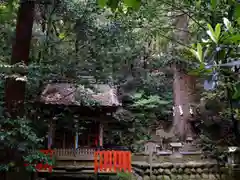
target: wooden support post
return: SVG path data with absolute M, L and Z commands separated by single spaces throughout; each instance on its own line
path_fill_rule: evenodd
M 99 146 L 102 147 L 103 145 L 103 125 L 101 122 L 99 125 Z
M 64 150 L 66 146 L 65 142 L 66 144 L 66 132 L 64 130 L 63 135 L 63 146 Z
M 48 149 L 51 149 L 53 144 L 53 122 L 51 121 L 48 128 Z
M 78 147 L 78 138 L 79 140 L 78 131 L 78 120 L 75 120 L 75 125 L 76 131 L 75 136 L 74 140 L 75 138 L 74 147 L 76 150 Z
M 76 132 L 75 137 L 75 147 L 73 148 L 77 149 L 78 147 L 78 132 Z

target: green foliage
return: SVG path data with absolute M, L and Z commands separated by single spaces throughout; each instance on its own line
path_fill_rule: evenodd
M 32 152 L 25 156 L 23 158 L 26 165 L 26 169 L 29 171 L 34 172 L 36 172 L 36 165 L 40 163 L 44 165 L 45 164 L 50 165 L 50 166 L 54 165 L 54 159 L 51 158 L 40 152 L 35 152 L 37 151 L 33 152 Z
M 12 20 L 12 18 L 16 17 L 15 13 L 18 6 L 18 2 L 15 0 L 10 1 L 12 0 L 9 1 L 4 3 L 3 1 L 0 5 L 0 22 L 4 24 L 6 22 L 8 22 Z
M 210 119 L 204 119 L 201 128 L 202 133 L 201 138 L 203 149 L 207 156 L 209 156 L 221 162 L 225 161 L 226 157 L 224 146 L 239 145 L 239 134 L 240 130 L 238 126 L 238 120 L 240 119 L 238 110 L 239 106 L 234 106 L 234 103 L 238 104 L 240 100 L 239 95 L 239 69 L 235 63 L 240 60 L 239 49 L 239 32 L 240 34 L 239 28 L 238 17 L 230 14 L 228 14 L 228 18 L 222 16 L 223 13 L 217 16 L 218 10 L 215 9 L 220 5 L 213 2 L 212 10 L 215 16 L 214 26 L 207 24 L 207 29 L 206 34 L 208 35 L 207 39 L 201 40 L 203 41 L 196 46 L 198 46 L 197 50 L 190 50 L 194 57 L 198 59 L 195 65 L 195 68 L 190 72 L 205 78 L 210 77 L 211 80 L 218 84 L 212 91 L 204 92 L 202 95 L 206 104 L 207 112 L 211 111 L 212 117 L 216 122 Z M 233 3 L 231 8 L 236 9 L 238 5 Z M 218 131 L 218 135 L 213 135 L 213 131 Z M 218 17 L 222 17 L 222 18 L 221 22 Z M 218 78 L 213 79 L 213 75 Z M 219 127 L 214 130 L 211 128 L 215 128 Z M 231 20 L 227 19 L 231 17 Z
M 226 161 L 227 155 L 226 149 L 220 146 L 219 146 L 210 139 L 212 138 L 208 138 L 205 134 L 205 136 L 203 135 L 200 137 L 202 141 L 201 144 L 202 142 L 202 149 L 204 153 L 205 158 L 209 158 L 217 160 L 218 163 L 224 163 Z
M 119 180 L 128 180 L 132 179 L 132 174 L 130 173 L 119 173 L 117 174 L 119 178 Z
M 121 142 L 118 143 L 129 146 L 134 151 L 141 151 L 143 147 L 142 141 L 148 140 L 151 136 L 150 132 L 151 132 L 153 126 L 158 123 L 159 120 L 163 120 L 168 121 L 171 113 L 172 103 L 172 94 L 171 83 L 169 83 L 169 77 L 165 77 L 164 75 L 152 76 L 151 72 L 145 76 L 142 80 L 141 84 L 135 87 L 135 91 L 133 91 L 128 95 L 130 100 L 126 104 L 125 102 L 124 110 L 117 112 L 116 117 L 120 122 L 124 122 L 122 133 L 120 133 Z
M 0 150 L 1 152 L 5 151 L 5 158 L 4 162 L 1 162 L 0 166 L 0 170 L 3 171 L 13 169 L 17 167 L 19 167 L 19 162 L 21 162 L 25 160 L 29 160 L 30 156 L 32 155 L 28 153 L 30 152 L 41 147 L 41 144 L 43 140 L 42 138 L 37 137 L 36 133 L 37 132 L 33 129 L 31 121 L 29 121 L 26 117 L 18 118 L 6 118 L 3 114 L 3 107 L 0 108 L 1 113 L 0 118 L 0 125 L 1 129 L 0 134 Z M 2 96 L 3 94 L 3 82 L 5 81 L 1 81 L 1 87 L 0 92 Z M 29 166 L 28 170 L 34 169 Z M 10 152 L 14 153 L 11 155 L 8 153 Z M 43 158 L 46 155 L 42 155 Z M 35 158 L 37 159 L 36 155 Z M 3 104 L 2 101 L 1 104 Z
M 37 147 L 42 140 L 37 137 L 36 134 L 31 127 L 30 122 L 24 118 L 12 119 L 10 119 L 2 118 L 0 122 L 3 129 L 7 128 L 8 129 L 7 133 L 6 131 L 2 131 L 0 134 L 1 140 L 3 143 L 4 147 L 8 147 L 13 149 L 17 149 L 18 151 L 22 151 L 24 152 L 29 149 L 32 149 L 32 147 Z
M 134 94 L 133 101 L 134 99 L 134 104 L 131 106 L 135 108 L 141 108 L 139 109 L 146 110 L 155 108 L 159 108 L 159 106 L 165 106 L 166 108 L 166 105 L 170 104 L 170 101 L 161 100 L 159 96 L 155 95 L 145 96 L 144 98 L 144 94 L 145 93 L 142 92 Z
M 102 7 L 105 7 L 106 6 L 111 8 L 113 10 L 111 11 L 121 10 L 125 8 L 134 9 L 139 9 L 141 2 L 141 0 L 98 0 L 98 4 Z
M 240 42 L 238 38 L 240 32 L 238 24 L 234 27 L 230 24 L 232 24 L 227 18 L 223 18 L 223 20 L 225 27 L 224 31 L 220 29 L 221 25 L 217 24 L 214 31 L 212 27 L 208 23 L 208 29 L 207 34 L 209 35 L 209 39 L 204 39 L 203 43 L 197 45 L 197 50 L 190 50 L 197 59 L 199 60 L 198 65 L 199 69 L 194 69 L 193 72 L 206 76 L 210 75 L 214 71 L 221 73 L 220 75 L 226 76 L 233 80 L 236 80 L 237 77 L 235 73 L 230 71 L 234 64 L 232 66 L 230 62 L 239 61 L 239 55 L 238 51 L 239 49 L 238 45 Z M 234 89 L 235 91 L 239 88 L 235 87 Z M 226 67 L 231 67 L 227 70 Z M 210 66 L 209 68 L 205 65 Z

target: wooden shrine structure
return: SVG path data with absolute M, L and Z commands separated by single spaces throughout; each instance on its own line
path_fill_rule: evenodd
M 85 130 L 80 130 L 72 131 L 69 129 L 58 126 L 59 122 L 53 118 L 49 120 L 49 126 L 47 134 L 47 149 L 51 151 L 55 162 L 50 174 L 54 175 L 69 174 L 69 170 L 72 174 L 95 173 L 101 171 L 101 172 L 122 170 L 131 171 L 131 155 L 130 151 L 124 151 L 116 148 L 104 149 L 104 139 L 107 135 L 106 131 L 110 130 L 119 123 L 112 115 L 121 105 L 118 99 L 117 90 L 105 84 L 96 84 L 92 86 L 96 90 L 92 90 L 83 86 L 69 83 L 54 83 L 46 85 L 41 95 L 40 101 L 44 106 L 45 108 L 52 107 L 63 108 L 67 107 L 73 110 L 74 112 L 79 114 L 79 118 L 72 121 L 69 120 L 69 126 L 76 126 L 80 123 L 78 122 L 87 120 L 90 122 Z M 86 105 L 82 100 L 84 98 L 93 102 Z M 43 169 L 38 172 L 44 172 L 48 171 Z

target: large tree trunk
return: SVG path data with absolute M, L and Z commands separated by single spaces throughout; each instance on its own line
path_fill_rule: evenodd
M 195 87 L 196 81 L 195 77 L 191 76 L 187 74 L 182 69 L 181 64 L 174 63 L 173 66 L 174 82 L 173 80 L 174 102 L 174 110 L 173 127 L 173 131 L 177 136 L 181 140 L 185 140 L 186 137 L 190 136 L 194 136 L 190 123 L 191 116 L 192 116 L 191 112 L 192 104 L 194 104 L 195 98 L 195 92 L 196 88 Z M 177 16 L 175 24 L 176 29 L 181 30 L 174 34 L 176 35 L 175 36 L 176 40 L 186 43 L 188 42 L 188 32 L 187 34 L 188 26 L 188 16 L 185 14 L 182 15 Z
M 181 71 L 178 65 L 174 65 L 173 69 L 174 75 L 173 90 L 174 88 L 174 116 L 173 125 L 174 133 L 179 136 L 181 140 L 183 140 L 187 137 L 193 137 L 194 135 L 190 122 L 192 118 L 193 114 L 191 114 L 191 109 L 193 112 L 193 107 L 195 100 L 195 85 L 196 81 L 195 77 L 190 76 L 185 73 L 185 72 Z
M 28 63 L 29 56 L 30 46 L 32 35 L 32 31 L 34 15 L 34 6 L 35 2 L 26 0 L 25 1 L 20 3 L 20 6 L 18 12 L 16 30 L 16 35 L 14 43 L 13 41 L 12 51 L 12 55 L 10 64 L 13 65 L 22 62 L 27 65 Z M 24 112 L 25 85 L 27 83 L 24 81 L 18 80 L 17 82 L 16 77 L 17 76 L 11 76 L 7 78 L 5 88 L 5 102 L 6 112 L 12 117 L 22 116 Z M 27 74 L 22 74 L 22 76 L 26 75 Z

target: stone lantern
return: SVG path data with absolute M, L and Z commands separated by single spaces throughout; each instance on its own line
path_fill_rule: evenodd
M 188 144 L 192 144 L 193 140 L 193 138 L 191 137 L 187 137 L 186 140 L 187 145 Z
M 156 129 L 156 135 L 159 139 L 161 148 L 163 148 L 163 140 L 166 133 L 165 132 L 162 127 L 160 129 Z
M 153 153 L 156 153 L 157 152 L 157 148 L 160 146 L 154 141 L 147 141 L 145 145 L 145 154 L 148 154 L 149 156 L 150 171 L 150 178 L 152 175 L 152 165 L 153 157 Z
M 145 151 L 144 150 L 145 154 L 157 153 L 155 152 L 157 152 L 157 148 L 158 146 L 156 142 L 152 141 L 147 141 L 144 146 L 145 148 L 144 147 Z
M 172 150 L 172 157 L 175 158 L 182 158 L 182 154 L 180 152 L 180 147 L 181 149 L 183 145 L 181 144 L 183 143 L 177 142 L 172 142 L 174 143 L 170 143 L 170 146 Z
M 162 128 L 164 127 L 159 127 L 161 128 L 156 129 L 156 135 L 158 138 L 159 142 L 160 141 L 159 145 L 160 143 L 161 150 L 163 150 L 167 149 L 167 146 L 166 141 L 169 141 L 173 136 L 174 138 L 174 134 L 171 132 L 167 132 Z

